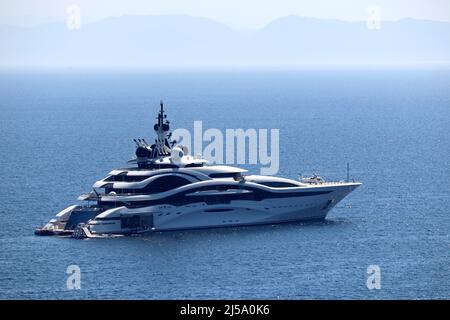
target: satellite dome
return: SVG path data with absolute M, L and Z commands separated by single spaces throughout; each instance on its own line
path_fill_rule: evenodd
M 136 149 L 136 156 L 139 158 L 146 158 L 151 156 L 151 148 L 140 146 Z
M 184 154 L 187 155 L 189 154 L 189 148 L 186 146 L 180 146 Z
M 184 153 L 182 149 L 178 147 L 176 147 L 171 150 L 171 159 L 172 161 L 177 163 L 181 161 L 181 160 L 184 155 Z

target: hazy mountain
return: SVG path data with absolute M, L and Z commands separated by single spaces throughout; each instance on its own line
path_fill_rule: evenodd
M 80 30 L 69 30 L 64 23 L 52 23 L 28 28 L 22 27 L 0 26 L 0 66 L 87 67 L 108 67 L 112 66 L 135 67 L 258 65 L 284 65 L 310 63 L 396 62 L 413 61 L 450 61 L 450 23 L 407 19 L 394 22 L 382 22 L 379 30 L 369 30 L 364 22 L 348 22 L 288 16 L 276 20 L 260 30 L 238 30 L 205 18 L 169 15 L 171 16 L 125 16 L 82 25 Z

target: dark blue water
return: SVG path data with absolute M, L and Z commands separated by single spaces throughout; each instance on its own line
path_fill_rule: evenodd
M 116 72 L 2 72 L 0 79 L 0 298 L 78 298 L 236 298 L 307 299 L 352 298 L 372 299 L 411 298 L 450 298 L 450 183 L 450 70 L 313 71 L 288 72 L 179 72 L 138 73 Z M 351 176 L 365 183 L 336 207 L 325 222 L 167 233 L 143 237 L 80 240 L 33 236 L 34 228 L 46 222 L 58 211 L 73 203 L 81 192 L 89 191 L 94 181 L 103 177 L 112 169 L 123 166 L 134 153 L 133 137 L 153 137 L 152 126 L 160 98 L 164 98 L 173 127 L 192 128 L 193 120 L 203 120 L 203 128 L 280 128 L 280 176 L 296 178 L 299 173 L 318 172 L 330 179 L 344 179 L 346 161 L 351 162 Z M 66 268 L 72 264 L 80 265 L 81 273 L 81 290 L 68 290 Z M 370 290 L 366 287 L 367 267 L 374 264 L 381 268 L 381 290 Z M 247 166 L 251 172 L 259 173 L 259 167 Z

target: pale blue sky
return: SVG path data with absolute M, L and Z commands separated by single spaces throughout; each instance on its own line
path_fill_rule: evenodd
M 0 0 L 0 22 L 24 25 L 31 25 L 38 22 L 57 20 L 64 20 L 67 6 L 75 4 L 80 7 L 84 22 L 94 21 L 111 16 L 118 16 L 126 14 L 185 14 L 210 18 L 238 28 L 255 28 L 260 27 L 279 17 L 293 14 L 307 17 L 330 18 L 353 21 L 358 20 L 365 20 L 368 14 L 367 8 L 375 5 L 381 9 L 382 20 L 396 20 L 404 18 L 413 18 L 444 21 L 450 21 L 450 0 L 307 0 L 167 0 Z

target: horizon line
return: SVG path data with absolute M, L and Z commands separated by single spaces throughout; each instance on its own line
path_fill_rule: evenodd
M 197 15 L 185 14 L 123 14 L 119 15 L 114 15 L 98 18 L 91 18 L 82 16 L 82 21 L 86 18 L 88 22 L 82 23 L 85 25 L 92 25 L 110 19 L 115 19 L 127 17 L 187 17 L 197 19 L 203 19 L 224 25 L 232 29 L 245 31 L 256 30 L 261 30 L 273 23 L 279 20 L 291 17 L 316 20 L 321 21 L 332 21 L 346 23 L 366 23 L 366 20 L 351 20 L 336 18 L 328 18 L 305 16 L 294 14 L 284 15 L 270 20 L 265 24 L 258 27 L 250 27 L 236 26 L 232 24 L 209 17 Z M 30 17 L 36 18 L 47 19 L 46 17 L 35 17 L 28 15 L 19 17 L 5 16 L 0 16 L 0 26 L 4 26 L 18 28 L 25 28 L 23 29 L 33 28 L 55 24 L 64 24 L 66 20 L 60 19 L 51 19 L 51 21 L 37 23 L 29 25 L 25 25 L 17 23 L 3 23 L 1 18 L 12 19 L 18 19 Z M 394 20 L 384 19 L 380 19 L 381 22 L 396 23 L 408 20 L 427 22 L 450 24 L 450 20 L 427 19 L 408 17 L 404 17 Z
M 139 66 L 114 65 L 108 66 L 41 66 L 31 65 L 27 66 L 19 65 L 15 66 L 5 65 L 0 65 L 0 72 L 22 71 L 41 72 L 119 72 L 216 72 L 267 71 L 281 72 L 292 71 L 306 71 L 310 70 L 314 71 L 351 70 L 381 70 L 400 70 L 436 69 L 437 68 L 445 70 L 450 69 L 450 60 L 448 61 L 401 61 L 381 62 L 341 63 L 337 62 L 286 64 L 260 65 L 193 65 Z

